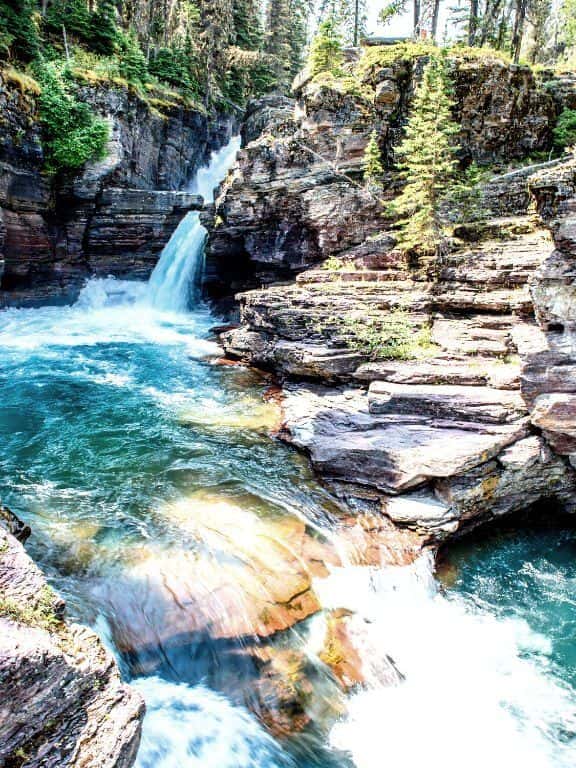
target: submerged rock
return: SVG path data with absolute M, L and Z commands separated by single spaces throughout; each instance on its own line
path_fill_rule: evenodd
M 162 653 L 163 648 L 180 647 L 204 641 L 234 641 L 239 638 L 267 637 L 290 627 L 321 609 L 313 588 L 313 576 L 327 574 L 325 562 L 336 557 L 329 547 L 310 534 L 304 522 L 295 517 L 265 518 L 225 497 L 202 493 L 165 508 L 162 513 L 168 525 L 174 528 L 182 543 L 178 549 L 164 550 L 160 547 L 138 548 L 127 554 L 128 563 L 122 575 L 113 583 L 108 582 L 99 589 L 101 599 L 109 604 L 114 639 L 121 652 L 131 654 Z

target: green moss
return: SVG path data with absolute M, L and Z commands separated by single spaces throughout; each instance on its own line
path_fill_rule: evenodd
M 408 41 L 388 46 L 375 46 L 366 48 L 357 66 L 357 72 L 360 78 L 376 69 L 390 66 L 401 61 L 411 61 L 424 56 L 438 56 L 441 50 L 430 42 L 414 42 Z
M 506 52 L 494 49 L 488 46 L 478 47 L 473 47 L 461 45 L 457 45 L 448 49 L 447 53 L 449 58 L 469 62 L 484 62 L 497 60 L 507 64 L 511 63 L 511 58 Z
M 426 325 L 417 331 L 407 312 L 401 309 L 397 309 L 384 316 L 381 320 L 373 317 L 369 318 L 345 318 L 345 325 L 348 331 L 346 341 L 349 347 L 373 359 L 396 359 L 405 360 L 417 358 L 434 348 L 431 338 L 431 329 Z
M 12 598 L 4 596 L 0 596 L 0 615 L 13 621 L 33 627 L 48 630 L 52 630 L 62 624 L 61 620 L 54 611 L 55 593 L 50 587 L 46 585 L 40 591 L 35 605 L 28 606 L 24 606 Z

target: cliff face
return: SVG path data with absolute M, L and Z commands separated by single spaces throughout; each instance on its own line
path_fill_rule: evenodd
M 0 76 L 0 115 L 3 125 L 0 147 L 0 304 L 18 304 L 73 293 L 89 274 L 147 276 L 153 268 L 160 252 L 186 211 L 199 207 L 199 199 L 181 190 L 213 149 L 221 145 L 231 133 L 231 123 L 182 106 L 165 107 L 163 115 L 127 88 L 87 87 L 80 88 L 79 98 L 109 120 L 111 137 L 108 156 L 103 161 L 89 165 L 80 176 L 68 179 L 50 179 L 43 172 L 43 156 L 34 97 L 19 90 Z
M 42 574 L 27 555 L 21 543 L 30 532 L 4 508 L 0 508 L 0 677 L 3 693 L 0 709 L 0 764 L 7 766 L 36 766 L 44 768 L 59 768 L 65 765 L 81 765 L 87 768 L 129 768 L 134 762 L 139 743 L 144 707 L 140 695 L 121 682 L 117 666 L 96 635 L 84 627 L 64 620 L 64 603 L 48 587 Z
M 351 253 L 372 236 L 386 227 L 382 203 L 353 180 L 360 180 L 363 153 L 372 131 L 376 128 L 387 170 L 382 198 L 390 200 L 399 186 L 392 168 L 394 149 L 400 139 L 413 93 L 425 61 L 421 59 L 399 59 L 385 66 L 376 62 L 361 68 L 356 82 L 340 81 L 314 82 L 302 77 L 296 87 L 296 99 L 291 116 L 288 101 L 270 98 L 250 107 L 244 130 L 245 149 L 240 155 L 236 169 L 223 186 L 216 205 L 216 227 L 211 237 L 209 261 L 214 276 L 214 291 L 241 270 L 253 273 L 256 284 L 298 271 L 332 255 Z M 459 138 L 463 156 L 482 164 L 507 162 L 550 147 L 551 131 L 557 108 L 551 95 L 538 84 L 530 70 L 495 60 L 486 62 L 453 60 L 457 120 L 461 126 Z
M 483 188 L 484 221 L 457 225 L 449 254 L 431 271 L 419 269 L 398 251 L 381 206 L 357 183 L 359 164 L 369 133 L 377 125 L 389 161 L 398 138 L 397 128 L 420 64 L 403 63 L 368 73 L 371 96 L 341 93 L 332 87 L 302 83 L 294 120 L 288 122 L 285 105 L 264 104 L 264 118 L 249 117 L 246 135 L 252 137 L 217 199 L 215 228 L 211 238 L 211 260 L 227 267 L 232 258 L 259 282 L 295 277 L 294 281 L 240 294 L 241 326 L 222 335 L 228 355 L 277 372 L 285 381 L 286 438 L 308 453 L 316 468 L 338 494 L 352 503 L 366 497 L 388 518 L 438 541 L 486 521 L 542 503 L 574 511 L 576 476 L 571 465 L 576 434 L 571 428 L 574 388 L 564 380 L 572 362 L 572 210 L 576 179 L 573 160 L 557 161 L 497 176 Z M 528 70 L 494 62 L 486 64 L 456 63 L 455 76 L 463 153 L 481 162 L 499 163 L 548 146 L 556 107 Z M 381 197 L 388 200 L 398 188 L 390 168 Z M 569 216 L 553 228 L 557 248 L 553 255 L 549 224 L 558 215 Z M 527 340 L 542 339 L 540 349 L 527 349 Z M 254 140 L 254 125 L 264 129 Z

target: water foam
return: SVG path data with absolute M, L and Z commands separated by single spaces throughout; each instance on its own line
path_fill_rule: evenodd
M 197 302 L 199 295 L 199 286 L 203 269 L 207 232 L 200 222 L 199 213 L 187 213 L 163 251 L 159 261 L 151 276 L 148 286 L 147 299 L 150 305 L 158 309 L 180 312 L 184 312 Z M 191 189 L 202 196 L 206 202 L 213 202 L 215 188 L 219 184 L 234 161 L 240 145 L 239 137 L 235 137 L 222 149 L 212 154 L 209 165 L 199 170 L 193 183 Z
M 136 768 L 241 768 L 295 768 L 293 763 L 273 739 L 246 710 L 232 705 L 225 697 L 202 686 L 192 686 L 170 682 L 155 677 L 135 681 L 133 685 L 141 692 L 146 701 L 147 711 Z
M 371 569 L 351 566 L 334 571 L 324 588 L 324 603 L 342 606 L 343 601 L 357 611 L 351 628 L 366 665 L 367 689 L 352 697 L 347 718 L 333 727 L 330 744 L 351 754 L 357 768 L 379 768 L 384 762 L 399 768 L 413 768 L 420 765 L 442 768 L 477 768 L 520 764 L 525 768 L 567 768 L 574 763 L 573 747 L 563 741 L 562 734 L 574 732 L 576 726 L 574 694 L 548 673 L 546 657 L 550 644 L 521 620 L 497 618 L 482 608 L 458 597 L 445 597 L 434 581 L 431 560 L 423 557 L 414 567 Z M 394 687 L 384 687 L 379 683 L 379 668 L 385 654 L 390 656 L 406 679 Z

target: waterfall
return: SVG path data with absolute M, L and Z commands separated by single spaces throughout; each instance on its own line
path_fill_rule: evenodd
M 148 302 L 157 309 L 175 312 L 185 312 L 199 299 L 200 281 L 203 269 L 205 247 L 207 232 L 200 222 L 199 212 L 186 214 L 163 251 L 149 281 L 147 293 Z M 200 194 L 206 202 L 213 202 L 215 189 L 225 176 L 235 159 L 240 146 L 240 137 L 233 137 L 229 143 L 217 152 L 213 152 L 208 166 L 200 169 L 190 187 L 190 191 Z

